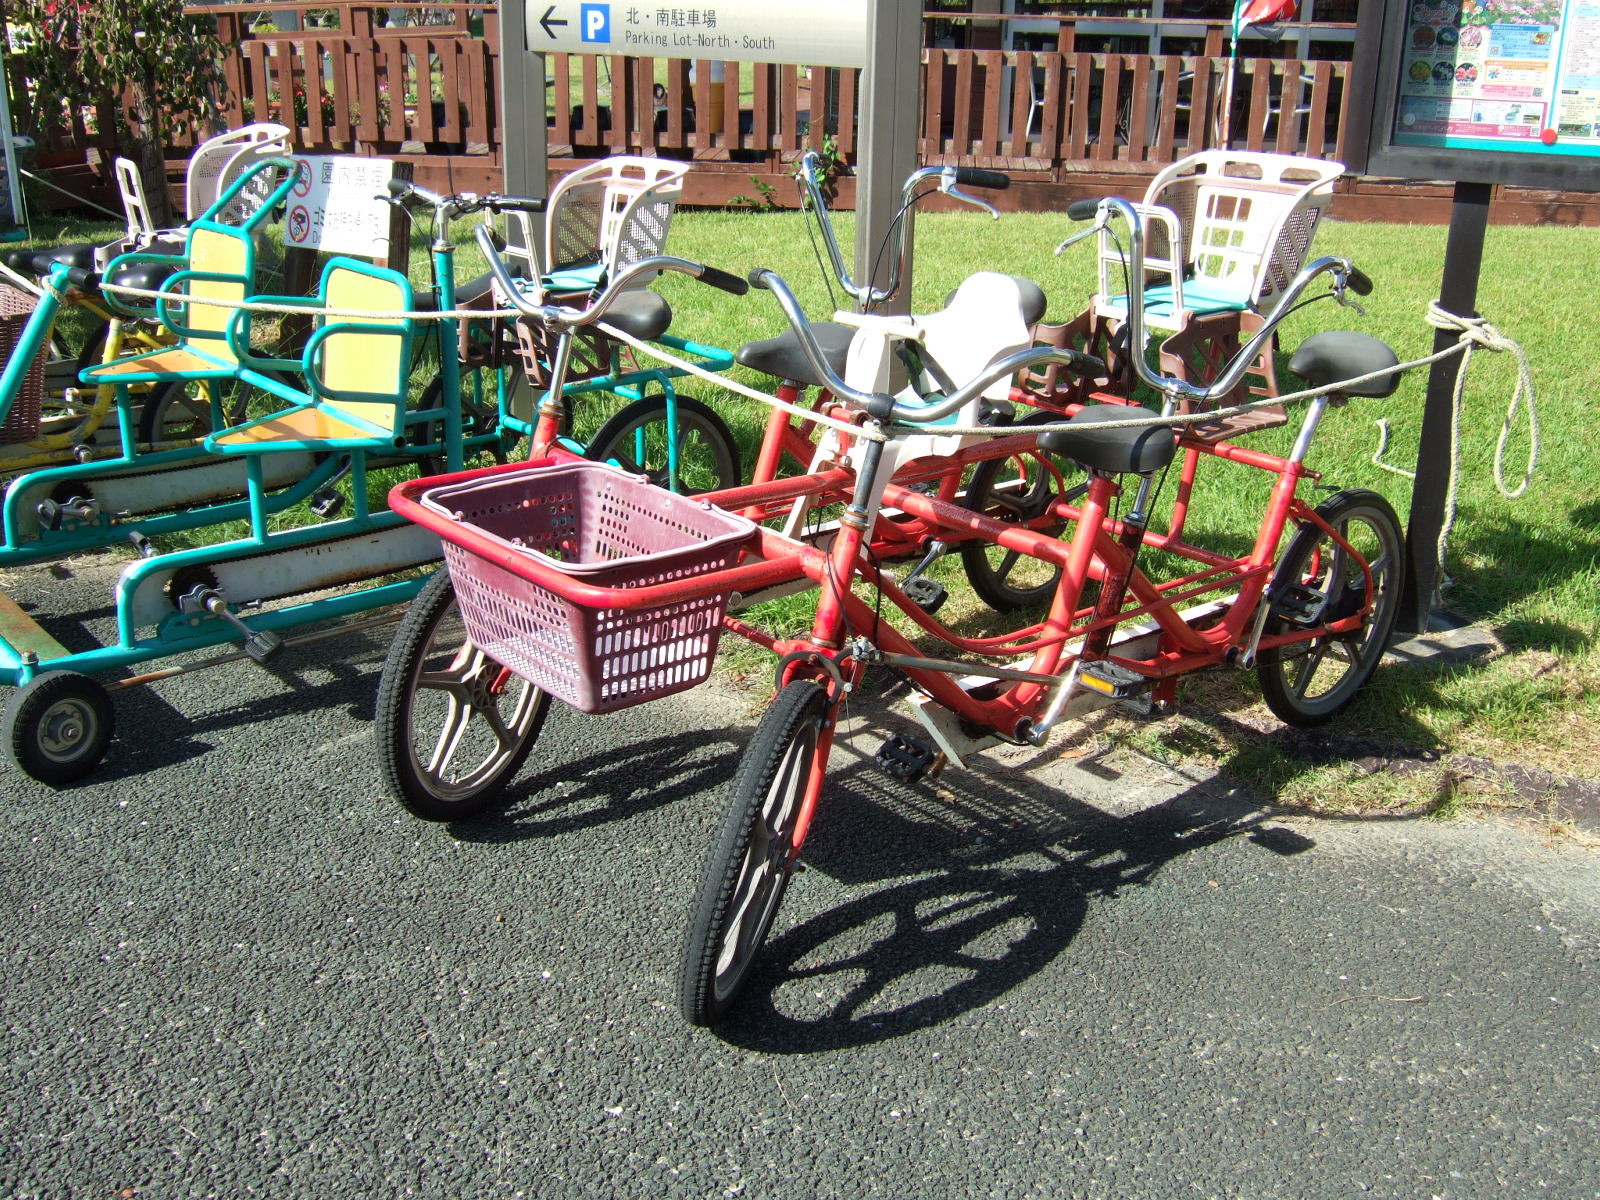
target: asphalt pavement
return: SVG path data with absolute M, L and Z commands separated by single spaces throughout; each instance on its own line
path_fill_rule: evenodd
M 713 687 L 604 718 L 557 712 L 501 811 L 455 827 L 421 823 L 379 794 L 368 736 L 382 633 L 290 652 L 271 672 L 243 664 L 120 694 L 118 741 L 98 774 L 58 793 L 1 766 L 0 1194 L 21 1197 L 1097 1197 L 1600 1197 L 1595 1080 L 1600 1073 L 1600 858 L 1512 825 L 1466 820 L 1328 820 L 1284 815 L 1217 778 L 1187 777 L 1134 756 L 1019 755 L 911 788 L 883 777 L 869 762 L 882 722 L 868 700 L 853 706 L 813 838 L 747 1001 L 715 1035 L 681 1023 L 673 988 L 686 908 L 727 779 L 753 723 L 756 692 Z

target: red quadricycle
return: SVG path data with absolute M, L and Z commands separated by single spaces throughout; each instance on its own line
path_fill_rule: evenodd
M 414 813 L 456 820 L 492 802 L 532 749 L 552 695 L 597 712 L 678 692 L 705 679 L 721 631 L 734 631 L 777 655 L 774 698 L 742 755 L 698 885 L 681 963 L 678 1000 L 690 1023 L 711 1024 L 735 1002 L 767 935 L 821 805 L 838 706 L 870 668 L 891 668 L 910 681 L 927 738 L 891 740 L 879 762 L 908 780 L 998 744 L 1042 744 L 1058 724 L 1112 702 L 1170 704 L 1180 676 L 1221 663 L 1257 670 L 1270 707 L 1288 722 L 1315 725 L 1341 710 L 1376 669 L 1395 622 L 1403 560 L 1399 521 L 1376 493 L 1345 490 L 1314 506 L 1297 493 L 1316 474 L 1304 464 L 1324 414 L 1350 396 L 1388 396 L 1399 360 L 1380 341 L 1352 333 L 1318 334 L 1299 347 L 1290 368 L 1322 391 L 1307 402 L 1293 449 L 1281 457 L 1237 445 L 1227 415 L 1205 411 L 1231 392 L 1274 328 L 1271 322 L 1204 388 L 1135 365 L 1163 400 L 1161 413 L 1123 403 L 1089 404 L 1039 430 L 984 425 L 980 406 L 1021 372 L 1053 364 L 1093 377 L 1104 364 L 1073 350 L 1013 344 L 1005 330 L 1025 301 L 1000 275 L 978 283 L 976 308 L 1001 314 L 1000 332 L 985 333 L 967 313 L 951 318 L 862 318 L 841 379 L 782 279 L 758 270 L 750 281 L 775 295 L 839 419 L 808 472 L 688 499 L 560 451 L 555 406 L 543 411 L 532 462 L 401 484 L 390 503 L 446 540 L 450 572 L 431 581 L 403 624 L 384 671 L 377 721 L 387 781 Z M 982 557 L 1006 581 L 1025 562 L 1040 602 L 1002 636 L 968 637 L 938 621 L 913 581 L 929 557 L 952 547 Z M 1243 554 L 1187 542 L 1184 522 L 1199 462 L 1209 459 L 1263 472 L 1271 490 Z M 815 620 L 802 636 L 776 637 L 741 620 L 737 607 L 800 583 L 817 588 Z M 1321 257 L 1298 274 L 1279 313 L 1325 273 L 1337 295 L 1371 286 L 1346 260 Z M 625 277 L 581 311 L 530 307 L 528 317 L 567 331 L 600 319 Z M 1120 200 L 1100 203 L 1096 222 L 1122 221 L 1136 279 L 1141 251 L 1136 215 Z M 656 258 L 634 269 L 681 271 L 734 290 L 740 281 L 683 259 Z M 840 514 L 820 538 L 793 514 L 825 505 Z M 1176 467 L 1176 499 L 1163 528 L 1152 527 L 1151 511 Z M 1141 552 L 1188 562 L 1182 573 L 1143 571 Z M 1127 313 L 1135 347 L 1143 343 L 1137 290 Z M 993 483 L 981 504 L 970 494 L 985 469 Z M 967 478 L 966 496 L 944 494 L 951 478 Z M 904 616 L 901 629 L 882 616 L 886 605 Z M 919 563 L 897 577 L 893 560 Z

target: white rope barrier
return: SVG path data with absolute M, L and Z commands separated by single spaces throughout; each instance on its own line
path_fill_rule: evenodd
M 836 429 L 862 440 L 888 441 L 888 436 L 880 431 L 827 415 L 808 408 L 790 403 L 733 379 L 722 373 L 713 372 L 698 364 L 669 353 L 659 346 L 636 338 L 601 321 L 597 327 L 606 335 L 689 374 L 701 377 L 725 389 L 755 400 L 813 423 Z
M 1525 352 L 1515 340 L 1505 337 L 1482 317 L 1465 317 L 1450 313 L 1434 301 L 1430 303 L 1425 319 L 1432 328 L 1460 334 L 1455 347 L 1462 355 L 1451 393 L 1449 459 L 1443 519 L 1436 544 L 1436 557 L 1440 571 L 1438 586 L 1441 590 L 1454 584 L 1444 566 L 1448 544 L 1458 512 L 1461 431 L 1466 377 L 1473 353 L 1479 348 L 1514 354 L 1518 368 L 1518 378 L 1498 436 L 1492 470 L 1496 489 L 1507 499 L 1518 499 L 1527 492 L 1538 463 L 1540 436 L 1534 386 Z M 1505 457 L 1514 421 L 1525 405 L 1529 436 L 1528 458 L 1521 481 L 1513 488 L 1505 480 Z M 1414 480 L 1416 473 L 1384 461 L 1390 435 L 1387 419 L 1378 419 L 1379 444 L 1371 462 L 1387 471 Z
M 1298 403 L 1460 355 L 1452 397 L 1450 459 L 1444 520 L 1436 547 L 1443 587 L 1452 583 L 1442 566 L 1457 510 L 1461 416 L 1466 372 L 1476 349 L 1513 353 L 1518 365 L 1518 379 L 1498 437 L 1493 465 L 1494 484 L 1504 497 L 1514 499 L 1526 494 L 1539 459 L 1539 427 L 1531 371 L 1523 348 L 1482 318 L 1468 318 L 1447 312 L 1435 301 L 1430 303 L 1425 319 L 1431 327 L 1459 333 L 1458 342 L 1438 352 L 1329 385 L 1189 414 L 1154 415 L 1143 421 L 1055 422 L 1028 426 L 1030 434 L 1069 428 L 1076 432 L 1161 426 L 1174 427 L 1207 424 L 1262 408 Z M 281 315 L 304 315 L 312 311 L 323 317 L 376 320 L 514 319 L 520 315 L 515 309 L 459 309 L 420 312 L 319 308 L 262 301 L 237 301 L 102 283 L 102 290 L 118 295 Z M 892 436 L 876 428 L 855 424 L 786 401 L 679 356 L 601 321 L 595 326 L 607 336 L 673 368 L 807 421 L 865 440 L 886 441 Z M 1528 459 L 1521 481 L 1513 488 L 1505 482 L 1504 462 L 1514 420 L 1525 407 L 1530 439 Z M 895 427 L 945 435 L 1002 437 L 1016 434 L 1017 427 L 1002 425 L 905 425 Z M 1383 461 L 1389 439 L 1388 420 L 1379 418 L 1379 445 L 1371 461 L 1383 469 L 1413 479 L 1414 473 Z

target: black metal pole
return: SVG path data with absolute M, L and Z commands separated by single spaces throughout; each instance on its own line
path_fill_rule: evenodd
M 1406 541 L 1408 565 L 1399 621 L 1401 629 L 1418 634 L 1427 630 L 1440 575 L 1436 541 L 1443 526 L 1446 494 L 1450 470 L 1450 434 L 1452 398 L 1461 361 L 1458 355 L 1435 363 L 1430 369 Z M 1439 298 L 1442 309 L 1463 316 L 1474 315 L 1492 186 L 1486 183 L 1456 182 Z M 1433 347 L 1435 354 L 1457 341 L 1456 333 L 1438 330 Z

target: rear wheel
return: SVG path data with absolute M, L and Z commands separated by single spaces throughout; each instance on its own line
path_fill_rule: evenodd
M 464 630 L 449 573 L 441 568 L 421 591 L 397 630 L 380 676 L 374 724 L 380 769 L 386 790 L 415 815 L 436 822 L 469 819 L 497 800 L 532 750 L 547 714 L 550 699 L 545 692 L 513 674 L 474 645 Z
M 1400 524 L 1389 502 L 1370 490 L 1341 491 L 1316 510 L 1349 546 L 1353 555 L 1317 525 L 1305 524 L 1290 538 L 1263 602 L 1275 606 L 1263 629 L 1268 637 L 1340 622 L 1367 609 L 1362 625 L 1350 632 L 1316 637 L 1262 651 L 1257 665 L 1264 699 L 1275 715 L 1288 724 L 1305 727 L 1323 724 L 1348 705 L 1379 664 L 1397 619 L 1404 564 Z
M 676 395 L 676 479 L 672 474 L 669 453 L 672 441 L 668 434 L 669 403 L 663 395 L 649 396 L 628 405 L 603 424 L 591 440 L 586 453 L 592 460 L 616 463 L 626 470 L 646 475 L 651 482 L 686 495 L 736 486 L 740 482 L 738 451 L 726 423 L 708 406 L 692 397 Z
M 1029 525 L 1038 521 L 1056 501 L 1070 495 L 1063 472 L 1067 466 L 1036 447 L 1025 452 L 979 463 L 974 469 L 966 491 L 965 504 L 970 509 L 1008 524 Z M 973 590 L 990 608 L 998 612 L 1010 612 L 1048 602 L 1061 576 L 1060 567 L 977 538 L 961 544 L 962 565 Z M 1022 427 L 1062 421 L 1058 413 L 1040 412 L 1019 423 Z M 1057 519 L 1038 528 L 1053 535 L 1060 532 L 1064 524 Z
M 155 386 L 140 405 L 137 440 L 147 445 L 192 443 L 211 433 L 240 423 L 245 419 L 251 389 L 242 383 L 225 380 L 188 381 L 172 380 Z M 217 391 L 223 424 L 217 427 L 213 418 L 211 393 Z
M 820 753 L 827 713 L 827 694 L 812 681 L 788 683 L 766 712 L 741 760 L 730 788 L 723 820 L 701 874 L 680 967 L 679 1000 L 684 1018 L 698 1027 L 715 1023 L 733 1004 L 769 931 L 796 863 L 795 835 L 807 792 L 820 787 L 824 755 Z

